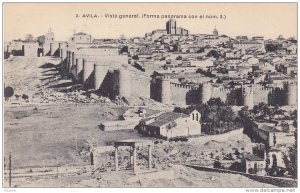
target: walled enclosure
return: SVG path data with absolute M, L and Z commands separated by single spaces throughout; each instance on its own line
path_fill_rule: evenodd
M 247 106 L 251 109 L 253 106 L 263 102 L 270 105 L 275 105 L 277 104 L 282 106 L 287 105 L 297 105 L 297 86 L 295 81 L 284 83 L 282 87 L 277 87 L 275 88 L 263 86 L 258 84 L 244 85 L 238 85 L 233 88 L 226 88 L 223 86 L 218 87 L 214 86 L 210 83 L 203 83 L 196 85 L 187 85 L 179 83 L 175 83 L 171 80 L 163 81 L 165 76 L 158 76 L 151 79 L 150 93 L 150 97 L 153 99 L 166 104 L 186 105 L 195 104 L 205 104 L 209 99 L 214 98 L 220 98 L 224 102 L 226 102 L 231 105 Z
M 95 54 L 98 50 L 95 48 L 92 49 L 86 48 L 84 49 L 69 49 L 66 51 L 67 57 L 65 64 L 68 71 L 74 78 L 78 82 L 83 84 L 85 88 L 94 89 L 98 92 L 102 94 L 111 98 L 120 97 L 130 98 L 131 94 L 131 78 L 130 73 L 127 68 L 127 64 L 128 60 L 127 56 L 119 55 L 115 56 L 111 56 L 111 54 L 102 56 L 103 55 L 90 55 Z M 93 52 L 89 52 L 90 49 Z M 63 54 L 61 58 L 64 56 Z

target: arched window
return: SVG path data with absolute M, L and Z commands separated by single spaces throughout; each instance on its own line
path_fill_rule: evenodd
M 196 119 L 195 118 L 194 113 L 192 113 L 192 120 Z
M 196 121 L 199 121 L 198 113 L 196 113 Z

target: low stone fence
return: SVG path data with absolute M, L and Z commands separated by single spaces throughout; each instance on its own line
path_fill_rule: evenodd
M 243 134 L 243 128 L 238 128 L 240 129 L 233 130 L 226 133 L 213 135 L 207 135 L 197 136 L 189 138 L 190 143 L 191 142 L 196 141 L 203 141 L 201 142 L 205 143 L 209 141 L 213 141 L 212 140 L 221 142 L 226 141 L 233 136 L 242 136 Z
M 276 177 L 266 176 L 261 176 L 252 174 L 248 174 L 241 172 L 234 171 L 223 169 L 213 168 L 200 166 L 194 165 L 185 165 L 185 166 L 193 168 L 197 170 L 204 171 L 222 173 L 228 173 L 242 175 L 249 178 L 259 182 L 270 184 L 280 187 L 297 187 L 297 180 L 296 180 L 289 178 Z
M 99 126 L 100 130 L 105 131 L 123 130 L 134 130 L 135 126 L 139 123 L 139 120 L 119 120 L 117 121 L 107 121 L 99 124 Z

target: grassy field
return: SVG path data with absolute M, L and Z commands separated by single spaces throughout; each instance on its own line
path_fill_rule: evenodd
M 5 107 L 4 120 L 5 118 L 4 143 L 4 155 L 7 159 L 10 150 L 13 155 L 13 167 L 17 168 L 22 167 L 37 167 L 43 164 L 50 166 L 56 165 L 57 163 L 65 165 L 82 164 L 86 164 L 75 154 L 79 154 L 76 150 L 76 138 L 78 149 L 85 140 L 97 141 L 99 145 L 104 145 L 108 142 L 119 139 L 140 138 L 140 135 L 135 132 L 130 130 L 124 131 L 119 131 L 103 132 L 98 127 L 100 121 L 107 120 L 115 120 L 119 115 L 125 111 L 125 108 L 111 108 L 95 104 L 85 105 L 65 104 L 63 105 L 44 105 L 36 107 L 31 105 L 25 106 Z M 110 112 L 108 117 L 105 112 Z

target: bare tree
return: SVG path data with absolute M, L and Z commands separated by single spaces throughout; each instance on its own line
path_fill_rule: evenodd
M 24 40 L 24 41 L 28 42 L 33 41 L 34 38 L 32 34 L 26 34 Z

